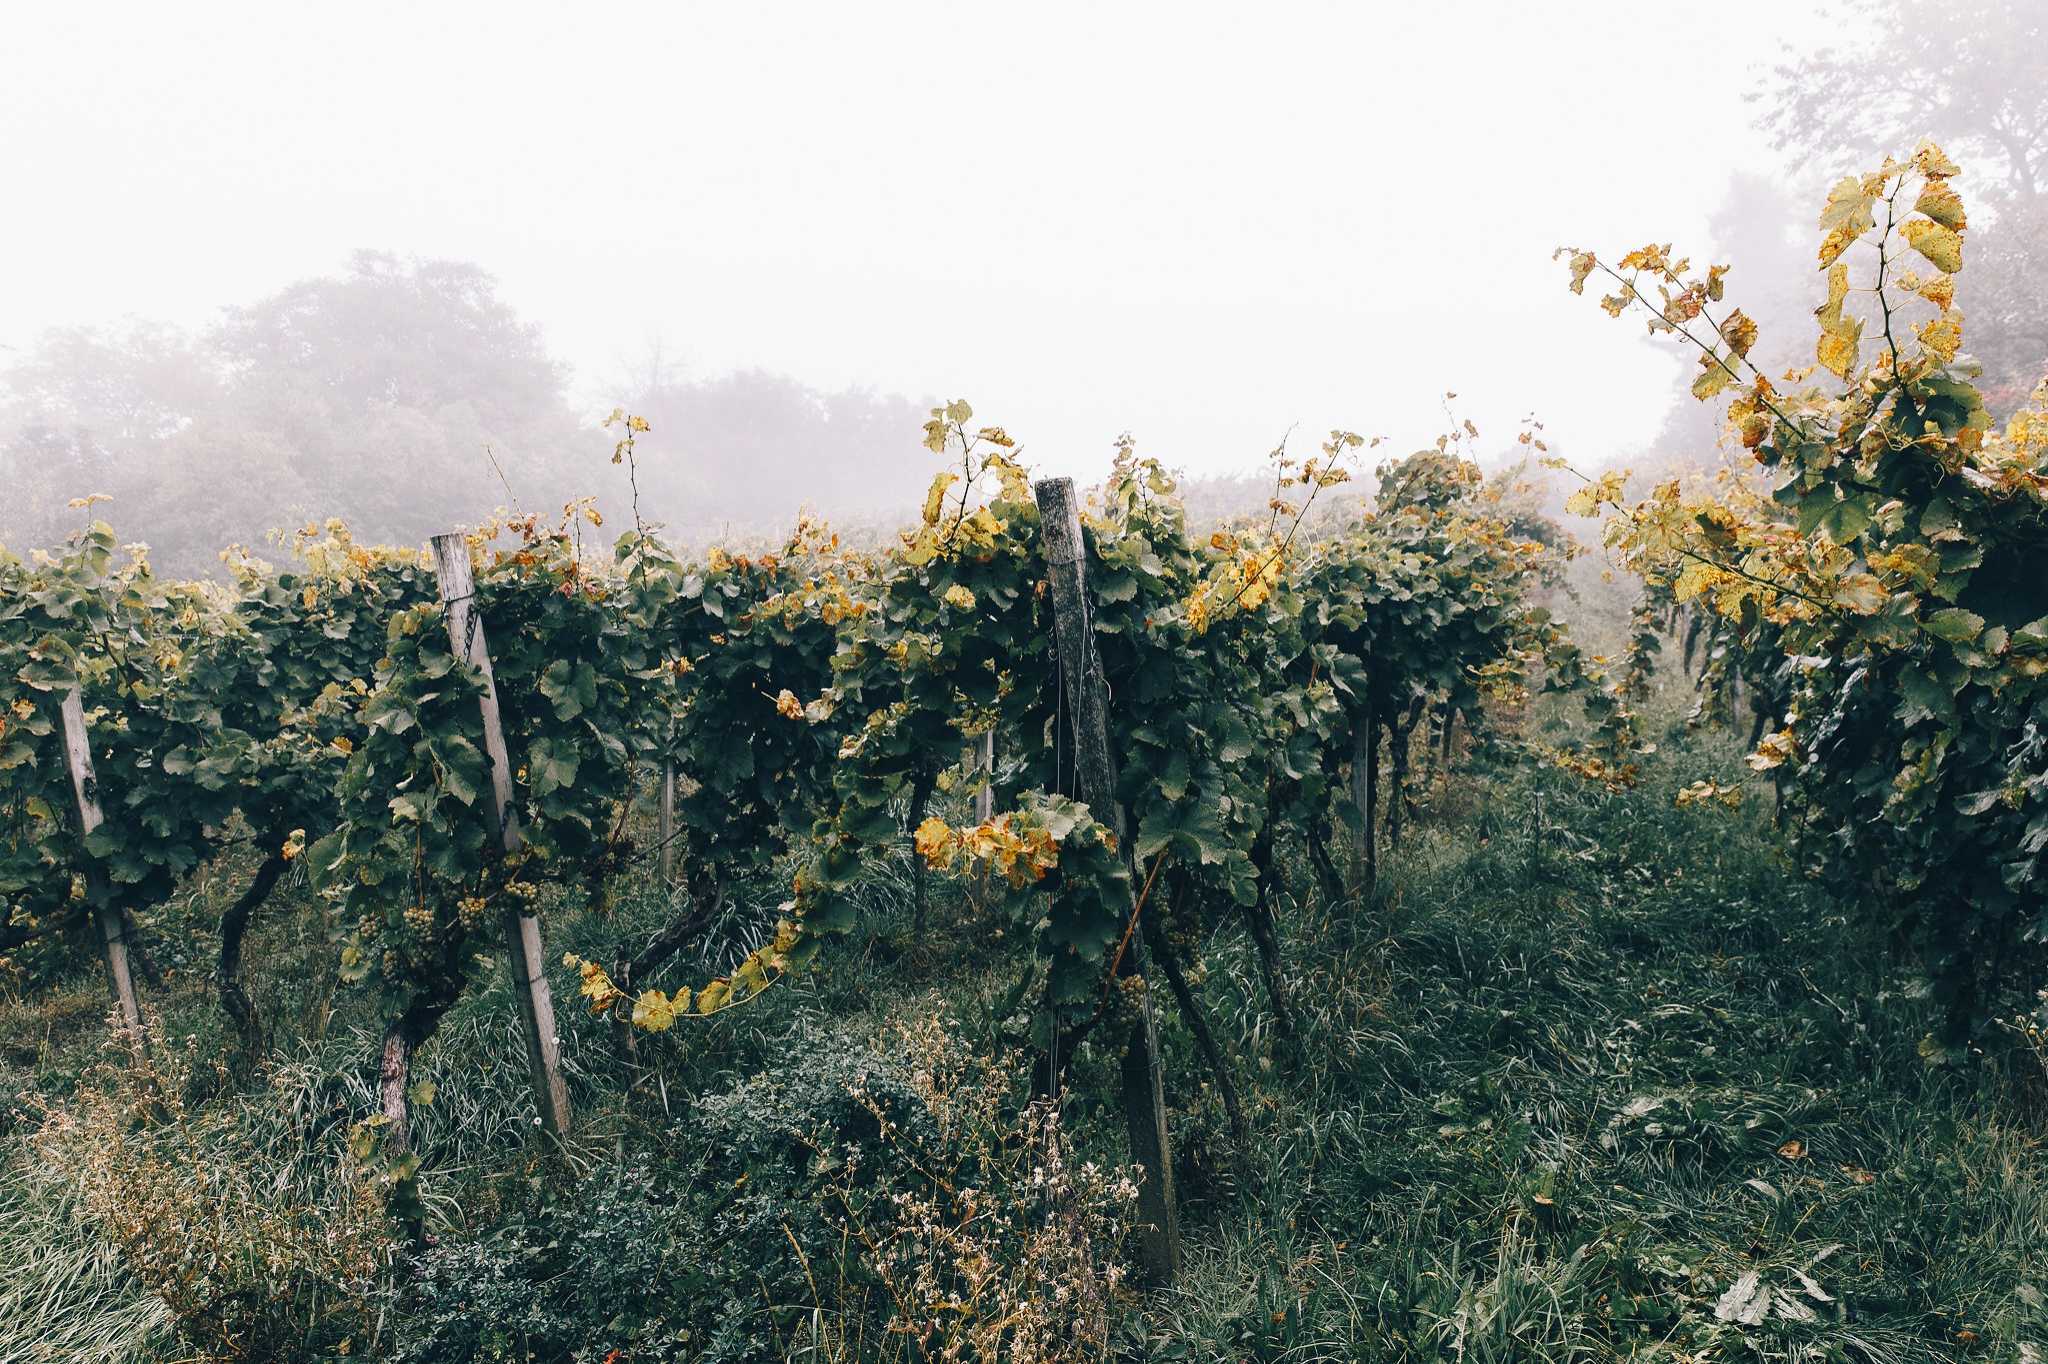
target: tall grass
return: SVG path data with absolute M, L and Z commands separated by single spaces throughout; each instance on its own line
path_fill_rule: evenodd
M 83 1225 L 71 1194 L 62 1181 L 38 1167 L 16 1147 L 0 1167 L 0 1323 L 0 1362 L 7 1364 L 68 1364 L 88 1360 L 124 1364 L 162 1358 L 171 1345 L 170 1312 L 160 1301 L 144 1293 L 112 1247 Z
M 1738 813 L 1674 809 L 1675 789 L 1699 775 L 1736 779 L 1740 754 L 1716 737 L 1670 734 L 1642 789 L 1617 796 L 1541 768 L 1497 769 L 1454 780 L 1368 904 L 1298 904 L 1291 917 L 1308 1046 L 1298 1062 L 1271 1053 L 1256 976 L 1241 949 L 1227 948 L 1205 989 L 1252 1075 L 1262 1127 L 1245 1195 L 1204 1219 L 1188 1279 L 1151 1303 L 1141 1327 L 1151 1357 L 1306 1361 L 1330 1359 L 1599 1360 L 1618 1358 L 1824 1360 L 2048 1357 L 2048 1168 L 2037 1131 L 1992 1072 L 1930 1071 L 1916 1046 L 1930 1022 L 1905 972 L 1858 914 L 1815 893 L 1777 851 L 1765 799 Z M 1171 1059 L 1183 1076 L 1196 1059 L 1183 1047 Z

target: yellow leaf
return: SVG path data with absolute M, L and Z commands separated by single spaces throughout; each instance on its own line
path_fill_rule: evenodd
M 1856 364 L 1858 351 L 1857 336 L 1831 331 L 1822 334 L 1817 344 L 1816 355 L 1820 363 L 1839 378 L 1846 379 L 1850 371 Z
M 1833 265 L 1848 248 L 1874 226 L 1873 205 L 1876 197 L 1866 182 L 1855 177 L 1845 177 L 1831 188 L 1819 225 L 1826 231 L 1819 254 L 1819 263 L 1824 267 Z
M 941 471 L 935 477 L 929 489 L 923 508 L 923 522 L 929 526 L 937 524 L 941 516 L 946 496 L 951 486 L 959 481 L 960 475 L 952 471 Z
M 1836 586 L 1835 604 L 1858 615 L 1871 615 L 1882 609 L 1889 598 L 1878 578 L 1868 573 L 1853 573 L 1843 577 Z
M 1923 346 L 1944 364 L 1952 363 L 1959 351 L 1962 339 L 1960 320 L 1961 314 L 1952 312 L 1942 317 L 1916 325 L 1916 331 Z
M 770 983 L 760 953 L 756 952 L 747 956 L 735 970 L 732 977 L 732 992 L 735 1000 L 745 999 L 761 992 Z
M 1762 772 L 1776 768 L 1792 757 L 1796 751 L 1791 734 L 1786 731 L 1779 731 L 1765 736 L 1755 751 L 1745 758 L 1745 763 L 1754 771 Z
M 1953 274 L 1962 268 L 1962 242 L 1957 232 L 1937 222 L 1914 219 L 1906 222 L 1901 230 L 1908 243 L 1918 252 L 1946 273 Z
M 1828 277 L 1828 295 L 1825 303 L 1817 312 L 1825 325 L 1840 317 L 1842 307 L 1849 291 L 1848 269 L 1846 264 L 1837 263 L 1830 267 Z
M 1727 786 L 1708 780 L 1698 780 L 1676 793 L 1674 804 L 1681 808 L 1713 801 L 1732 809 L 1740 806 L 1742 795 L 1739 787 Z
M 1918 291 L 1921 297 L 1935 304 L 1942 312 L 1947 312 L 1952 306 L 1955 294 L 1955 287 L 1953 278 L 1947 275 L 1938 275 L 1924 284 Z
M 1673 598 L 1682 604 L 1690 601 L 1712 586 L 1721 576 L 1720 571 L 1712 565 L 1691 559 L 1673 582 Z
M 623 994 L 599 964 L 571 955 L 564 956 L 564 963 L 579 969 L 581 994 L 591 1001 L 590 1010 L 594 1015 L 609 1010 L 623 998 Z
M 1823 332 L 1815 349 L 1819 362 L 1840 378 L 1846 378 L 1856 362 L 1862 324 L 1860 319 L 1843 315 L 1843 307 L 1849 291 L 1847 264 L 1837 262 L 1829 268 L 1827 301 L 1815 312 Z
M 1720 393 L 1731 381 L 1730 371 L 1720 358 L 1711 353 L 1701 355 L 1700 363 L 1703 371 L 1690 388 L 1694 397 L 1703 401 Z
M 955 584 L 946 589 L 941 598 L 949 605 L 960 610 L 972 610 L 976 604 L 976 599 L 972 591 L 963 585 Z
M 1746 356 L 1758 337 L 1759 330 L 1756 322 L 1738 308 L 1721 324 L 1720 333 L 1723 339 L 1729 346 L 1731 354 L 1737 357 Z
M 778 714 L 787 719 L 803 719 L 803 707 L 791 690 L 785 688 L 780 691 L 774 699 Z
M 1625 254 L 1619 263 L 1620 268 L 1626 270 L 1645 270 L 1661 274 L 1670 268 L 1669 244 L 1660 245 L 1653 243 Z
M 660 990 L 651 988 L 646 990 L 635 1000 L 631 1017 L 633 1026 L 652 1032 L 666 1031 L 673 1025 L 678 1011 L 677 1002 Z M 688 992 L 686 988 L 678 993 L 687 1003 Z
M 1566 498 L 1565 506 L 1568 513 L 1581 516 L 1595 516 L 1603 503 L 1620 504 L 1627 470 L 1610 470 L 1597 479 L 1576 490 Z
M 1912 159 L 1914 165 L 1925 177 L 1935 180 L 1944 179 L 1960 173 L 1957 165 L 1949 159 L 1939 146 L 1929 140 L 1921 143 L 1914 153 Z
M 1964 203 L 1960 196 L 1944 182 L 1936 180 L 1928 182 L 1923 188 L 1914 205 L 1915 210 L 1945 227 L 1959 231 L 1967 226 Z
M 1571 276 L 1570 288 L 1573 293 L 1582 294 L 1586 280 L 1597 264 L 1596 256 L 1589 252 L 1576 252 L 1570 257 L 1569 265 Z
M 915 850 L 933 869 L 944 870 L 952 864 L 957 845 L 952 828 L 941 818 L 929 817 L 920 824 L 914 835 Z

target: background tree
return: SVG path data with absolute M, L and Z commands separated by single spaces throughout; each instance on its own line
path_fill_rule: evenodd
M 96 492 L 114 496 L 123 507 L 143 507 L 164 497 L 169 450 L 186 432 L 217 408 L 221 378 L 218 364 L 203 345 L 173 327 L 139 322 L 108 329 L 70 328 L 47 332 L 38 347 L 0 375 L 0 481 L 9 491 L 0 514 L 0 543 L 54 545 L 76 521 L 67 500 Z
M 245 307 L 233 308 L 212 339 L 226 371 L 223 400 L 236 428 L 267 441 L 301 506 L 276 505 L 277 513 L 345 516 L 367 537 L 412 544 L 445 527 L 451 519 L 474 521 L 510 499 L 543 511 L 578 493 L 609 492 L 598 460 L 576 458 L 599 443 L 581 431 L 566 398 L 566 370 L 549 355 L 538 330 L 498 297 L 493 279 L 473 263 L 401 260 L 383 253 L 359 252 L 342 275 L 303 281 Z
M 903 508 L 921 499 L 930 471 L 917 437 L 933 404 L 864 389 L 822 392 L 785 376 L 758 369 L 693 381 L 653 364 L 621 395 L 619 402 L 653 426 L 636 444 L 642 511 L 684 538 L 782 536 L 806 507 L 827 516 L 835 527 L 856 531 L 893 531 Z
M 313 517 L 342 516 L 367 539 L 413 543 L 455 521 L 479 519 L 514 495 L 541 510 L 575 492 L 610 491 L 602 460 L 577 458 L 600 443 L 580 428 L 566 400 L 564 371 L 547 354 L 536 330 L 497 297 L 491 278 L 474 265 L 359 253 L 340 275 L 306 280 L 227 314 L 220 325 L 198 337 L 159 324 L 53 331 L 0 378 L 0 471 L 13 494 L 0 514 L 0 542 L 18 548 L 56 543 L 75 520 L 67 500 L 91 493 L 111 494 L 122 534 L 151 543 L 159 567 L 179 573 L 208 572 L 223 544 L 259 542 L 265 531 Z
M 1971 202 L 1970 274 L 1965 298 L 1974 355 L 1984 365 L 1984 397 L 1995 415 L 2015 410 L 2048 368 L 2048 8 L 2002 0 L 1959 0 L 1932 10 L 1898 0 L 1853 0 L 1838 11 L 1836 30 L 1854 37 L 1843 45 L 1797 55 L 1777 68 L 1755 93 L 1764 127 L 1801 177 L 1830 180 L 1887 154 L 1903 156 L 1926 137 L 1936 140 L 1968 168 L 1958 187 Z
M 183 576 L 214 571 L 222 545 L 260 545 L 266 531 L 339 515 L 366 541 L 414 544 L 452 524 L 475 523 L 503 504 L 548 515 L 571 498 L 595 494 L 609 516 L 627 513 L 630 485 L 604 458 L 613 442 L 574 406 L 565 369 L 477 265 L 358 252 L 340 273 L 305 280 L 225 313 L 220 324 L 198 335 L 155 323 L 52 331 L 0 375 L 0 543 L 17 552 L 58 543 L 79 519 L 69 500 L 98 492 L 116 499 L 110 515 L 125 537 L 150 543 L 158 569 Z M 641 513 L 692 539 L 781 536 L 806 505 L 855 530 L 888 531 L 922 492 L 926 472 L 917 438 L 930 404 L 856 388 L 830 394 L 763 370 L 691 381 L 657 355 L 620 389 L 619 401 L 654 426 L 637 444 Z

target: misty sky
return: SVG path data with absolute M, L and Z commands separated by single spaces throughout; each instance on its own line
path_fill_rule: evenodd
M 1249 467 L 1295 422 L 1308 442 L 1335 424 L 1419 444 L 1442 427 L 1441 392 L 1498 438 L 1533 408 L 1563 448 L 1595 462 L 1653 434 L 1676 366 L 1566 289 L 1550 249 L 1566 242 L 1614 251 L 1654 237 L 1695 245 L 1731 167 L 1771 165 L 1742 97 L 1785 38 L 1808 42 L 1817 26 L 1793 4 L 1737 0 L 1711 7 L 1450 0 L 1410 5 L 1061 5 L 1017 5 L 44 5 L 11 7 L 0 55 L 0 142 L 13 192 L 0 222 L 0 343 L 22 347 L 43 327 L 140 315 L 203 327 L 220 307 L 341 266 L 358 246 L 479 261 L 577 373 L 577 394 L 595 409 L 656 341 L 693 375 L 761 365 L 825 388 L 857 383 L 919 396 L 965 396 L 1020 437 L 1040 466 L 1091 473 L 1125 428 L 1150 452 L 1199 471 Z

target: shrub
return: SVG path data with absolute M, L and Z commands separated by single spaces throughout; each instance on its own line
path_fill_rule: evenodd
M 272 1071 L 270 1085 L 248 1097 L 198 1110 L 185 1102 L 194 1061 L 190 1052 L 164 1042 L 147 1055 L 111 1057 L 90 1070 L 70 1103 L 48 1110 L 36 1138 L 49 1169 L 64 1172 L 86 1221 L 115 1246 L 140 1283 L 167 1306 L 181 1335 L 207 1359 L 226 1361 L 297 1359 L 347 1352 L 366 1353 L 372 1342 L 376 1288 L 393 1250 L 382 1198 L 341 1148 L 339 1128 L 322 1130 L 312 1107 L 297 1103 L 304 1076 L 288 1067 Z
M 605 1165 L 561 1194 L 538 1196 L 530 1206 L 510 1212 L 484 1236 L 434 1245 L 422 1252 L 395 1286 L 394 1316 L 400 1323 L 392 1357 L 413 1364 L 465 1364 L 469 1361 L 602 1360 L 621 1354 L 637 1358 L 681 1357 L 693 1338 L 693 1300 L 701 1284 L 689 1210 L 642 1171 Z
M 1120 1276 L 1113 1258 L 1135 1190 L 1122 1173 L 1070 1158 L 1054 1108 L 1025 1103 L 1016 1081 L 933 1020 L 860 1039 L 813 1030 L 792 1037 L 784 1064 L 705 1100 L 673 1126 L 674 1162 L 657 1172 L 607 1165 L 566 1190 L 545 1191 L 485 1236 L 428 1248 L 400 1285 L 393 1315 L 404 1323 L 397 1357 L 420 1364 L 460 1361 L 682 1356 L 703 1361 L 749 1361 L 807 1348 L 820 1358 L 1057 1361 L 1101 1358 Z
M 1136 1193 L 1123 1174 L 1070 1159 L 1056 1109 L 1027 1103 L 1015 1076 L 968 1050 L 944 1022 L 929 1018 L 891 1026 L 866 1046 L 800 1040 L 792 1065 L 709 1102 L 701 1109 L 699 1187 L 734 1190 L 716 1226 L 750 1272 L 774 1265 L 767 1301 L 812 1309 L 780 1314 L 811 1347 L 842 1357 L 857 1355 L 869 1329 L 916 1341 L 915 1356 L 932 1359 L 1058 1360 L 1100 1358 L 1120 1271 L 1112 1258 Z

